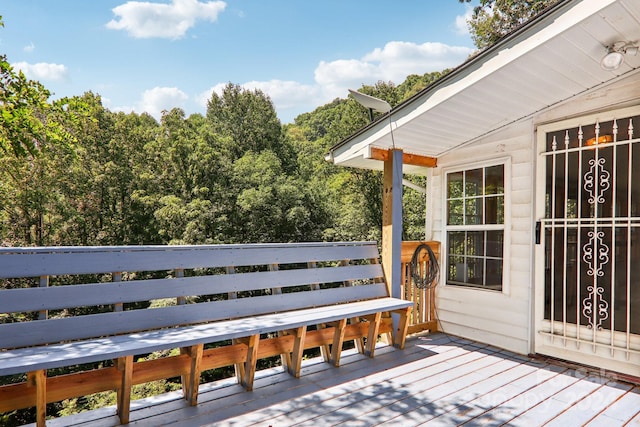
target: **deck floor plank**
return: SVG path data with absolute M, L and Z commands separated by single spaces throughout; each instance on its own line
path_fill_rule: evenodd
M 344 351 L 340 368 L 331 367 L 320 358 L 304 361 L 299 380 L 277 368 L 257 373 L 253 392 L 247 392 L 232 379 L 201 385 L 198 406 L 192 407 L 176 392 L 132 402 L 130 426 L 143 427 L 168 425 L 173 427 L 220 426 L 376 426 L 451 426 L 455 425 L 562 426 L 587 425 L 591 427 L 621 425 L 640 425 L 640 387 L 595 376 L 585 376 L 583 372 L 517 355 L 486 345 L 444 334 L 432 334 L 410 338 L 402 351 L 381 344 L 376 350 L 376 357 L 371 359 L 353 350 Z M 114 406 L 48 421 L 48 427 L 104 427 L 117 425 L 118 421 Z
M 603 411 L 594 419 L 587 424 L 588 427 L 606 427 L 614 425 L 623 425 L 631 420 L 634 416 L 634 414 L 630 414 L 629 408 L 638 408 L 638 413 L 635 415 L 640 415 L 640 391 L 637 387 L 629 390 L 622 396 Z M 619 384 L 625 386 L 627 384 Z

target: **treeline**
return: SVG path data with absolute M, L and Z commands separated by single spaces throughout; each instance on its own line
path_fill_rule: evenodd
M 259 91 L 250 91 L 229 83 L 221 95 L 214 93 L 208 103 L 206 113 L 187 116 L 180 108 L 164 112 L 159 123 L 148 114 L 112 112 L 103 106 L 99 95 L 90 92 L 65 100 L 61 107 L 36 111 L 45 126 L 55 126 L 62 138 L 44 137 L 29 141 L 31 145 L 19 155 L 6 149 L 0 153 L 0 245 L 5 246 L 183 244 L 197 244 L 379 239 L 381 223 L 381 177 L 379 173 L 338 168 L 323 160 L 328 148 L 367 123 L 369 114 L 352 99 L 340 99 L 297 117 L 293 124 L 281 125 L 269 96 Z M 395 105 L 439 77 L 439 72 L 421 76 L 411 76 L 400 86 L 384 82 L 361 88 L 363 92 L 382 98 Z M 406 239 L 421 238 L 424 225 L 424 201 L 421 195 L 410 190 L 405 195 Z
M 368 123 L 368 112 L 352 99 L 339 99 L 297 117 L 293 124 L 281 125 L 269 96 L 259 91 L 249 91 L 229 83 L 221 95 L 213 94 L 205 113 L 188 116 L 179 108 L 164 112 L 159 123 L 148 114 L 112 112 L 102 106 L 100 96 L 89 92 L 56 104 L 31 105 L 20 114 L 14 114 L 27 104 L 13 99 L 15 108 L 8 108 L 9 102 L 0 100 L 5 122 L 0 119 L 0 137 L 6 137 L 0 151 L 0 246 L 14 246 L 182 244 L 357 240 L 380 240 L 382 213 L 382 176 L 377 172 L 340 168 L 323 160 L 329 147 Z M 440 76 L 436 73 L 409 77 L 401 86 L 382 82 L 360 90 L 385 99 L 394 105 Z M 425 199 L 422 194 L 409 189 L 404 194 L 405 239 L 421 239 L 424 232 Z M 115 393 L 105 392 L 48 405 L 48 413 L 63 416 L 115 403 Z M 179 381 L 160 380 L 134 387 L 133 399 L 179 389 Z M 36 411 L 32 408 L 0 414 L 0 424 L 10 426 L 33 422 Z M 228 369 L 217 369 L 203 374 L 203 381 L 211 381 L 233 375 Z M 20 282 L 0 281 L 0 288 L 28 285 Z M 23 380 L 22 376 L 0 378 L 0 384 Z M 414 176 L 408 178 L 423 186 L 424 178 Z M 24 121 L 26 116 L 38 121 L 34 126 Z M 272 360 L 261 360 L 261 367 L 271 366 Z M 17 319 L 0 317 L 0 322 Z M 154 352 L 148 358 L 162 357 Z

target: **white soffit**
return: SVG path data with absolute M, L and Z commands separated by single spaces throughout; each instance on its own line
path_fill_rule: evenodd
M 624 64 L 614 72 L 602 70 L 599 64 L 607 45 L 619 40 L 640 42 L 640 0 L 577 0 L 568 2 L 517 34 L 498 50 L 485 52 L 477 61 L 462 66 L 446 84 L 429 89 L 391 111 L 391 125 L 396 146 L 408 153 L 437 157 L 449 151 L 532 115 L 613 80 L 640 67 L 640 55 L 634 56 L 626 55 Z M 335 164 L 373 169 L 381 169 L 381 162 L 367 159 L 370 146 L 386 149 L 392 147 L 389 118 L 386 117 L 334 147 L 332 153 Z M 405 172 L 420 170 L 405 165 Z

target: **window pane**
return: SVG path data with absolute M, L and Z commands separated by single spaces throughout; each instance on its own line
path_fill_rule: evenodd
M 449 254 L 456 255 L 465 255 L 465 234 L 467 234 L 463 231 L 461 232 L 452 232 L 448 233 L 449 238 L 448 241 L 448 250 Z
M 486 168 L 485 187 L 485 194 L 504 194 L 504 165 L 495 165 L 497 166 L 488 167 Z
M 480 198 L 474 198 L 466 199 L 465 208 L 466 213 L 464 225 L 482 224 L 483 214 L 483 198 L 479 197 Z
M 497 260 L 487 259 L 486 264 L 486 281 L 485 286 L 492 289 L 497 290 L 502 290 L 502 275 L 503 264 L 502 260 Z
M 484 258 L 467 258 L 467 278 L 464 282 L 475 285 L 483 285 L 484 267 Z
M 504 232 L 501 230 L 497 231 L 487 231 L 486 244 L 486 253 L 487 257 L 491 257 L 502 258 L 503 256 Z
M 490 196 L 485 198 L 485 219 L 484 224 L 504 224 L 504 196 Z
M 462 225 L 464 222 L 464 214 L 463 210 L 464 206 L 464 199 L 459 199 L 457 200 L 449 200 L 447 203 L 448 212 L 447 219 L 447 224 L 452 225 Z
M 459 256 L 449 256 L 448 276 L 448 280 L 462 283 L 465 281 L 466 273 L 466 267 L 464 263 L 464 258 Z
M 484 232 L 480 231 L 476 231 L 472 232 L 467 232 L 467 240 L 466 255 L 480 256 L 484 256 Z
M 479 196 L 483 194 L 483 169 L 473 169 L 465 172 L 465 197 Z
M 452 198 L 458 198 L 463 197 L 463 172 L 457 172 L 455 173 L 451 173 L 447 175 L 447 198 L 451 199 Z

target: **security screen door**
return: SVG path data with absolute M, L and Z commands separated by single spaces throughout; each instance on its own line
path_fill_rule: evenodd
M 614 370 L 640 374 L 636 364 L 640 354 L 640 143 L 640 108 L 619 111 L 605 120 L 596 117 L 538 128 L 537 212 L 540 219 L 536 227 L 536 351 Z

